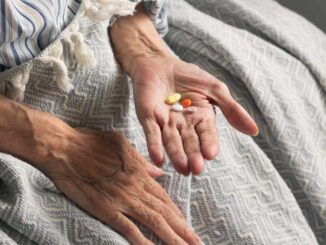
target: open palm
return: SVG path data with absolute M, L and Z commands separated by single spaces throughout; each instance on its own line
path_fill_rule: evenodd
M 213 105 L 218 106 L 231 125 L 238 130 L 249 135 L 255 135 L 259 132 L 257 126 L 248 113 L 232 98 L 226 85 L 194 64 L 189 64 L 173 56 L 169 57 L 156 57 L 144 58 L 136 64 L 133 70 L 132 77 L 134 85 L 134 94 L 137 114 L 138 118 L 144 129 L 146 137 L 149 153 L 152 159 L 156 164 L 161 165 L 163 161 L 163 145 L 175 168 L 178 172 L 187 175 L 191 173 L 198 174 L 202 172 L 204 165 L 204 159 L 210 160 L 216 156 L 219 148 L 218 135 L 216 125 L 216 119 Z M 171 110 L 171 106 L 165 103 L 166 97 L 176 92 L 180 93 L 183 99 L 187 98 L 192 100 L 192 105 L 197 108 L 196 112 L 190 113 L 185 111 L 181 112 L 176 112 Z

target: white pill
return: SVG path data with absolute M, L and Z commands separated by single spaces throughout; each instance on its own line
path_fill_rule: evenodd
M 175 103 L 177 104 L 173 104 L 171 107 L 173 111 L 178 112 L 182 112 L 184 108 L 183 107 L 181 104 Z
M 187 112 L 192 113 L 197 111 L 197 108 L 192 106 L 191 107 L 185 108 L 184 111 Z

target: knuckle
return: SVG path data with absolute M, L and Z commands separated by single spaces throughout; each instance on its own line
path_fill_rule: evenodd
M 200 136 L 201 140 L 210 139 L 218 138 L 217 137 L 217 129 L 214 127 L 210 127 L 212 128 L 204 128 L 198 129 L 198 133 Z
M 155 213 L 149 216 L 149 222 L 151 225 L 152 226 L 155 228 L 157 228 L 161 227 L 162 221 L 162 216 L 160 214 L 156 213 Z
M 182 154 L 182 143 L 180 137 L 178 137 L 174 136 L 176 137 L 171 137 L 167 139 L 166 140 L 164 143 L 166 150 L 169 155 L 175 155 Z
M 131 235 L 135 234 L 135 228 L 136 227 L 132 226 L 132 224 L 127 224 L 125 225 L 124 234 L 127 236 L 133 236 Z
M 215 81 L 213 84 L 213 90 L 218 91 L 225 92 L 229 91 L 229 90 L 226 84 L 220 81 Z
M 189 234 L 191 234 L 189 230 L 189 229 L 184 227 L 184 228 L 181 229 L 180 236 L 183 238 L 185 238 L 189 236 Z
M 196 159 L 202 155 L 200 149 L 199 145 L 198 147 L 190 148 L 189 151 L 189 159 L 192 159 L 193 162 L 195 161 L 193 159 Z M 196 165 L 196 161 L 194 164 Z
M 114 212 L 116 213 L 113 213 L 111 219 L 113 223 L 118 225 L 119 223 L 120 225 L 121 221 L 120 214 L 118 212 Z
M 150 145 L 160 145 L 160 139 L 161 141 L 160 134 L 158 132 L 154 131 L 148 131 L 147 133 L 146 131 L 146 135 L 147 143 Z
M 183 152 L 176 144 L 172 144 L 171 142 L 167 148 L 167 150 L 170 156 L 171 155 L 175 156 L 178 155 L 182 155 L 183 153 Z
M 126 207 L 124 211 L 127 213 L 131 213 L 139 216 L 143 216 L 146 220 L 147 214 L 147 209 L 142 207 L 144 206 L 143 205 L 137 201 L 134 200 L 129 198 L 128 201 L 126 198 L 126 203 L 127 203 Z
M 151 216 L 149 211 L 148 208 L 141 208 L 143 209 L 139 209 L 138 212 L 139 213 L 143 216 L 144 220 L 146 223 L 150 223 L 151 219 Z
M 170 202 L 171 202 L 171 200 L 166 191 L 164 190 L 163 189 L 161 196 L 161 200 L 166 204 Z
M 157 189 L 156 187 L 157 193 L 158 195 L 160 200 L 162 200 L 162 202 L 166 204 L 171 200 L 166 190 L 163 188 L 158 184 L 157 186 L 156 184 Z
M 169 216 L 169 213 L 167 209 L 164 205 L 159 205 L 157 208 L 157 212 L 161 215 L 163 219 L 167 220 Z
M 185 135 L 183 138 L 184 141 L 186 142 L 186 141 L 192 144 L 193 144 L 198 142 L 198 138 L 195 134 L 191 134 L 189 135 Z
M 171 152 L 173 153 L 168 153 L 168 155 L 169 155 L 174 166 L 174 167 L 179 168 L 180 166 L 182 170 L 183 168 L 183 167 L 186 163 L 187 165 L 187 159 L 184 152 Z
M 185 149 L 186 152 L 188 156 L 188 160 L 189 159 L 193 157 L 196 157 L 199 153 L 201 156 L 200 145 L 201 144 L 190 144 L 186 146 Z
M 196 129 L 199 135 L 205 135 L 203 134 L 208 135 L 212 135 L 210 134 L 214 132 L 211 132 L 211 129 L 207 127 L 197 127 Z
M 169 145 L 174 146 L 176 145 L 176 141 L 177 143 L 180 139 L 180 136 L 179 135 L 171 134 L 172 135 L 168 135 L 166 138 L 168 146 Z

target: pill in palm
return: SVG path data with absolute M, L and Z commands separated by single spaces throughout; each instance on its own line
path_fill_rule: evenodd
M 183 107 L 181 104 L 177 103 L 175 104 L 173 104 L 171 108 L 172 108 L 173 111 L 178 112 L 182 112 L 184 108 Z
M 181 98 L 181 94 L 177 93 L 173 93 L 175 94 L 169 95 L 166 99 L 166 103 L 170 105 L 172 105 L 178 102 Z
M 197 111 L 197 108 L 192 106 L 188 107 L 183 110 L 186 112 L 192 113 Z
M 183 107 L 190 107 L 192 103 L 193 102 L 189 99 L 184 99 L 182 102 Z

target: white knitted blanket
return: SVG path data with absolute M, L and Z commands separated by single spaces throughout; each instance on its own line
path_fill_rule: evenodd
M 258 244 L 272 245 L 287 244 L 326 244 L 326 68 L 326 35 L 299 16 L 282 7 L 273 0 L 169 0 L 167 4 L 169 15 L 170 30 L 166 37 L 167 44 L 183 59 L 197 64 L 227 83 L 236 99 L 253 115 L 261 130 L 259 137 L 252 138 L 237 132 L 229 126 L 218 110 L 217 115 L 221 146 L 219 157 L 207 163 L 204 173 L 198 177 L 183 177 L 176 173 L 168 162 L 163 167 L 168 174 L 158 180 L 185 215 L 205 244 Z M 132 85 L 115 60 L 106 30 L 107 22 L 95 24 L 82 17 L 78 22 L 86 42 L 95 55 L 97 64 L 95 68 L 84 68 L 75 61 L 67 43 L 63 45 L 63 61 L 74 88 L 69 94 L 62 92 L 55 82 L 53 63 L 39 62 L 42 57 L 46 57 L 58 47 L 59 39 L 35 59 L 19 67 L 0 74 L 0 81 L 11 81 L 30 69 L 24 102 L 38 109 L 51 112 L 73 126 L 81 126 L 105 130 L 117 130 L 123 132 L 140 152 L 148 157 L 143 131 L 136 117 L 132 94 Z M 122 236 L 81 210 L 61 194 L 49 179 L 28 164 L 12 156 L 0 152 L 0 244 L 129 244 Z M 158 238 L 146 228 L 140 228 L 156 244 L 161 244 Z M 12 85 L 7 83 L 1 89 L 8 91 Z

